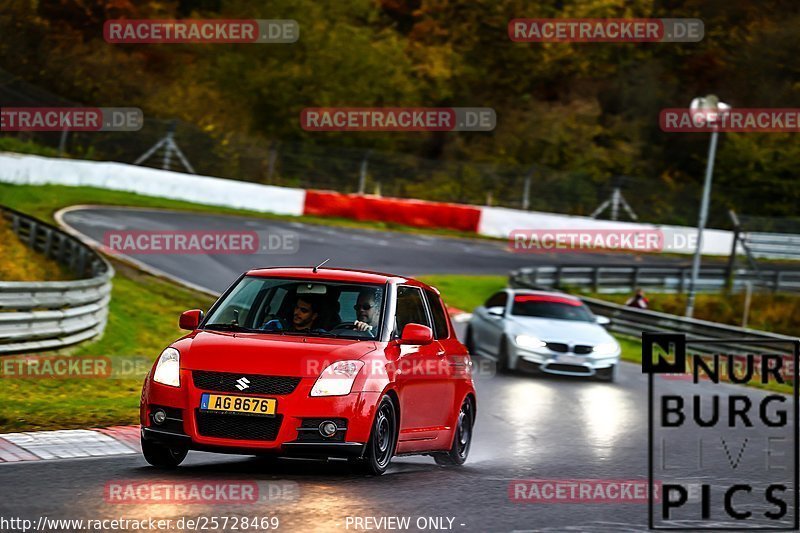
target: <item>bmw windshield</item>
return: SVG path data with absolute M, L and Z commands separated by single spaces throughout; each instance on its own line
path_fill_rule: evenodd
M 312 280 L 282 279 L 246 276 L 213 308 L 202 327 L 207 330 L 231 331 L 361 339 L 375 339 L 380 336 L 385 291 L 383 285 L 343 283 Z
M 519 295 L 514 298 L 511 314 L 515 316 L 532 317 L 585 322 L 595 322 L 594 316 L 581 302 L 566 299 L 534 296 Z

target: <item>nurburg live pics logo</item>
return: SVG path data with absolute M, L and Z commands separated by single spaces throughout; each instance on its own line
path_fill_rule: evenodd
M 649 526 L 650 530 L 777 531 L 797 531 L 800 526 L 798 481 L 798 392 L 796 371 L 800 352 L 800 339 L 687 339 L 684 334 L 642 332 L 642 372 L 648 374 L 648 430 Z M 792 395 L 746 387 L 745 383 L 758 383 L 762 388 L 791 385 Z M 654 500 L 654 479 L 660 480 L 660 502 Z M 677 374 L 689 374 L 686 380 L 655 379 L 658 373 L 662 379 Z M 794 372 L 787 368 L 787 353 L 792 355 Z M 730 346 L 737 346 L 736 353 L 731 353 Z

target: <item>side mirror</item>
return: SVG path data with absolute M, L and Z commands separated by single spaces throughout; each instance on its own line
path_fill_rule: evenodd
M 499 306 L 488 307 L 487 310 L 488 314 L 494 316 L 503 317 L 505 313 L 505 309 L 503 307 Z
M 596 323 L 602 326 L 610 325 L 611 321 L 608 317 L 604 316 L 596 316 L 595 319 L 596 319 Z
M 408 345 L 425 345 L 430 344 L 433 340 L 433 333 L 430 327 L 421 324 L 409 323 L 403 329 L 399 344 Z
M 202 320 L 204 315 L 202 310 L 198 309 L 189 310 L 182 313 L 179 320 L 179 325 L 180 329 L 186 330 L 193 331 L 197 328 Z

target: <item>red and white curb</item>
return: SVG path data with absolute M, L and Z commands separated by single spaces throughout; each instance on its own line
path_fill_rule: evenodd
M 30 461 L 137 454 L 141 452 L 139 441 L 139 426 L 116 426 L 107 428 L 82 430 L 62 430 L 0 434 L 0 463 L 12 463 Z
M 472 314 L 458 308 L 447 305 L 447 310 L 450 316 L 452 321 L 458 323 L 466 322 L 470 320 L 472 316 Z

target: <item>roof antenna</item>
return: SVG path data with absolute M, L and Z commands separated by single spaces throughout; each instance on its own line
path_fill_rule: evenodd
M 313 273 L 317 273 L 317 270 L 330 260 L 330 258 L 327 258 L 319 264 L 317 266 L 313 267 Z

